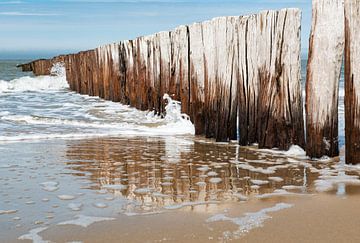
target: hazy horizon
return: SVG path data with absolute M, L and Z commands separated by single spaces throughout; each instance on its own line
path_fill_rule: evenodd
M 56 55 L 75 52 L 95 48 L 100 45 L 116 42 L 162 31 L 170 30 L 180 25 L 189 24 L 206 20 L 219 16 L 229 16 L 246 15 L 268 9 L 278 9 L 290 7 L 300 8 L 303 14 L 302 23 L 302 56 L 307 53 L 308 42 L 311 19 L 311 1 L 275 0 L 247 0 L 241 1 L 227 0 L 223 1 L 215 0 L 206 1 L 180 0 L 108 0 L 104 1 L 90 0 L 26 0 L 18 1 L 0 0 L 0 30 L 2 36 L 0 40 L 0 59 L 23 59 L 46 58 Z

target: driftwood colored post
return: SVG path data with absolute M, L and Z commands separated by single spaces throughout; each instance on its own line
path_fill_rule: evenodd
M 346 0 L 345 3 L 345 122 L 346 150 L 346 163 L 351 164 L 360 164 L 360 67 L 360 0 Z
M 279 11 L 265 11 L 259 14 L 240 19 L 239 24 L 239 72 L 238 76 L 239 108 L 239 131 L 240 135 L 239 144 L 244 145 L 258 143 L 260 148 L 278 148 L 286 150 L 291 145 L 296 144 L 304 148 L 304 126 L 301 94 L 300 71 L 300 32 L 301 12 L 296 9 L 286 9 Z
M 214 66 L 217 67 L 215 77 L 215 82 L 212 82 L 216 85 L 214 102 L 216 113 L 215 119 L 216 123 L 215 134 L 216 141 L 227 141 L 231 139 L 235 140 L 237 137 L 236 125 L 237 109 L 237 96 L 238 72 L 239 68 L 238 64 L 239 60 L 238 51 L 238 31 L 237 26 L 239 21 L 239 17 L 221 17 L 213 20 L 211 24 L 214 26 L 214 36 L 215 50 L 209 50 L 209 52 L 215 52 L 215 61 Z
M 344 8 L 343 1 L 339 0 L 313 0 L 312 28 L 309 45 L 309 51 L 306 88 L 306 119 L 307 125 L 306 129 L 307 137 L 307 143 L 306 150 L 308 156 L 318 158 L 325 156 L 333 157 L 339 155 L 338 142 L 338 90 L 341 67 L 344 48 Z
M 196 23 L 189 26 L 190 44 L 189 48 L 190 56 L 189 62 L 190 68 L 190 115 L 193 121 L 197 135 L 204 134 L 205 130 L 205 116 L 204 112 L 205 94 L 205 68 L 204 41 L 203 31 L 203 27 L 201 23 Z
M 258 103 L 259 83 L 257 57 L 258 59 L 257 46 L 257 34 L 255 30 L 256 28 L 257 19 L 256 15 L 250 15 L 252 16 L 241 18 L 239 25 L 239 62 L 240 66 L 239 71 L 239 82 L 238 86 L 239 94 L 239 99 L 238 103 L 239 109 L 239 143 L 244 146 L 259 142 L 257 134 L 258 128 L 257 120 L 258 110 Z
M 171 32 L 172 53 L 171 64 L 171 79 L 176 88 L 175 96 L 174 99 L 181 101 L 182 107 L 182 112 L 188 114 L 190 109 L 190 79 L 189 74 L 190 70 L 189 65 L 189 44 L 190 40 L 187 26 L 180 26 Z
M 304 138 L 304 132 L 303 113 L 301 97 L 300 68 L 300 37 L 301 15 L 300 11 L 295 9 L 288 9 L 280 11 L 267 11 L 258 15 L 257 24 L 257 29 L 260 34 L 258 41 L 257 53 L 262 53 L 259 56 L 259 81 L 258 120 L 258 136 L 259 148 L 272 148 L 276 147 L 283 150 L 287 150 L 290 145 L 296 144 L 302 147 L 305 145 Z
M 291 144 L 304 145 L 304 135 L 300 80 L 300 11 L 295 9 L 286 9 L 278 11 L 265 11 L 260 14 L 242 17 L 221 17 L 187 26 L 181 26 L 172 31 L 168 31 L 104 46 L 91 50 L 59 57 L 49 60 L 37 60 L 23 67 L 26 71 L 32 69 L 35 74 L 47 74 L 52 65 L 59 60 L 63 60 L 70 89 L 83 94 L 87 94 L 133 106 L 142 110 L 152 110 L 159 115 L 164 113 L 164 104 L 163 95 L 167 92 L 173 99 L 182 101 L 182 111 L 188 114 L 195 126 L 196 134 L 222 141 L 236 140 L 239 132 L 240 145 L 259 143 L 259 148 L 273 148 L 288 149 Z
M 195 123 L 195 127 L 199 134 L 204 134 L 209 138 L 216 138 L 217 141 L 229 141 L 229 139 L 236 139 L 237 96 L 238 58 L 237 43 L 238 34 L 237 29 L 238 17 L 220 17 L 212 20 L 194 24 L 189 26 L 190 50 L 190 85 L 191 95 L 190 104 L 191 115 Z

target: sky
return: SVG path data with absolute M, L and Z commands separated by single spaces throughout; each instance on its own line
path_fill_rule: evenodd
M 60 54 L 70 53 L 94 48 L 101 45 L 127 39 L 132 39 L 138 36 L 146 35 L 165 30 L 170 30 L 180 25 L 203 21 L 219 16 L 237 16 L 250 14 L 269 9 L 279 9 L 289 7 L 301 8 L 302 12 L 302 53 L 307 53 L 308 42 L 311 22 L 311 0 L 305 0 L 168 0 L 37 0 L 0 0 L 0 58 L 45 58 Z

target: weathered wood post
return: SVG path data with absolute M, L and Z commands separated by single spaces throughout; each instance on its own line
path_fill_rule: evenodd
M 238 83 L 239 129 L 240 137 L 238 142 L 242 145 L 247 145 L 258 142 L 260 148 L 278 148 L 286 150 L 293 144 L 304 146 L 304 126 L 301 94 L 300 71 L 300 35 L 301 13 L 299 9 L 286 9 L 278 11 L 264 11 L 259 14 L 240 19 L 239 24 L 239 66 Z
M 257 35 L 255 30 L 256 28 L 257 18 L 255 14 L 250 16 L 241 18 L 239 24 L 239 77 L 238 91 L 239 93 L 238 97 L 239 117 L 239 144 L 245 146 L 258 142 L 258 138 L 257 134 L 258 128 L 258 121 L 257 117 L 258 113 L 258 105 L 259 83 L 258 72 L 257 68 L 258 64 L 257 60 L 258 56 L 257 51 Z
M 306 140 L 307 144 L 306 149 L 308 156 L 318 158 L 325 156 L 333 157 L 339 155 L 338 142 L 338 90 L 341 67 L 344 48 L 344 5 L 342 0 L 313 0 L 312 26 L 309 47 L 306 90 Z
M 239 68 L 238 64 L 239 60 L 238 53 L 238 30 L 237 26 L 239 22 L 239 18 L 231 17 L 221 17 L 213 20 L 211 24 L 214 26 L 214 32 L 215 50 L 210 50 L 210 52 L 215 52 L 215 65 L 216 69 L 215 82 L 216 87 L 214 100 L 215 102 L 217 112 L 216 116 L 216 125 L 215 136 L 216 140 L 222 142 L 236 139 L 237 137 L 236 125 L 237 111 L 237 96 L 238 72 Z
M 205 117 L 204 113 L 205 93 L 205 71 L 204 42 L 205 39 L 203 35 L 203 25 L 200 23 L 196 23 L 189 26 L 190 45 L 189 46 L 190 60 L 189 58 L 190 70 L 190 115 L 193 119 L 194 127 L 195 125 L 196 134 L 204 134 L 205 128 Z
M 345 0 L 345 126 L 346 148 L 346 163 L 351 164 L 356 164 L 360 163 L 360 0 Z
M 183 25 L 177 28 L 171 33 L 172 51 L 171 76 L 172 82 L 176 87 L 178 97 L 175 96 L 175 99 L 180 100 L 182 105 L 182 112 L 188 114 L 190 109 L 190 83 L 189 74 L 190 70 L 189 65 L 189 44 L 190 40 L 189 38 L 188 27 Z
M 259 76 L 258 127 L 259 148 L 278 148 L 286 151 L 292 145 L 304 146 L 304 127 L 300 77 L 300 38 L 301 12 L 297 9 L 286 9 L 278 11 L 267 11 L 258 15 L 257 28 L 259 32 L 257 53 L 261 53 L 258 60 Z

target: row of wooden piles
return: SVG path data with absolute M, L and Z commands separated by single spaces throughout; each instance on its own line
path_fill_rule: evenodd
M 293 144 L 304 146 L 304 129 L 303 125 L 300 77 L 300 30 L 301 12 L 296 9 L 286 9 L 278 11 L 265 11 L 260 14 L 242 17 L 222 17 L 200 23 L 179 27 L 174 30 L 103 46 L 95 49 L 74 54 L 59 56 L 49 60 L 39 60 L 32 63 L 32 71 L 37 75 L 47 75 L 53 63 L 62 62 L 66 65 L 66 75 L 71 89 L 82 94 L 87 94 L 130 105 L 142 110 L 153 110 L 160 115 L 164 110 L 164 102 L 162 98 L 165 93 L 182 102 L 182 112 L 189 114 L 195 126 L 196 134 L 201 134 L 219 141 L 228 141 L 237 138 L 237 127 L 239 127 L 240 144 L 245 145 L 257 143 L 263 148 L 274 148 L 287 149 Z
M 228 141 L 238 138 L 241 145 L 249 145 L 257 142 L 260 148 L 278 148 L 286 150 L 294 144 L 304 147 L 310 157 L 335 156 L 339 155 L 338 142 L 338 86 L 343 52 L 345 46 L 346 92 L 345 98 L 346 108 L 346 162 L 351 163 L 360 163 L 360 106 L 358 100 L 360 93 L 360 71 L 356 68 L 360 63 L 360 28 L 360 0 L 319 0 L 313 0 L 313 19 L 308 63 L 306 91 L 306 145 L 305 145 L 303 112 L 300 77 L 300 32 L 301 12 L 296 9 L 285 9 L 278 11 L 265 11 L 255 15 L 239 17 L 222 17 L 200 23 L 179 27 L 174 30 L 103 46 L 95 49 L 74 54 L 59 56 L 49 60 L 38 60 L 22 66 L 24 70 L 31 70 L 37 75 L 47 75 L 52 65 L 62 61 L 66 67 L 66 74 L 71 90 L 130 105 L 142 110 L 154 110 L 158 115 L 164 111 L 164 102 L 161 97 L 167 92 L 174 99 L 181 101 L 183 112 L 189 114 L 195 126 L 196 133 L 220 141 Z

